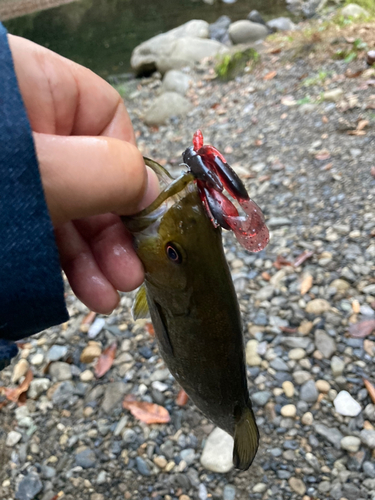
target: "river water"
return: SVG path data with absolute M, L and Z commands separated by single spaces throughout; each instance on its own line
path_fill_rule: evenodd
M 220 16 L 226 14 L 234 21 L 245 18 L 252 9 L 257 9 L 266 18 L 285 14 L 285 4 L 283 0 L 238 0 L 230 5 L 218 0 L 212 6 L 199 0 L 80 0 L 75 2 L 13 19 L 4 23 L 10 33 L 23 36 L 75 61 L 88 67 L 103 77 L 129 72 L 131 53 L 135 46 L 155 35 L 171 29 L 192 19 L 203 19 L 212 23 Z

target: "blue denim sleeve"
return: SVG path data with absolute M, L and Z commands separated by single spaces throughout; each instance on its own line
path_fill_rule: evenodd
M 1 357 L 14 355 L 14 348 L 6 341 L 14 341 L 38 332 L 49 327 L 66 321 L 68 317 L 64 299 L 63 283 L 53 228 L 48 211 L 41 182 L 31 129 L 18 86 L 5 29 L 0 22 L 0 340 L 0 367 Z

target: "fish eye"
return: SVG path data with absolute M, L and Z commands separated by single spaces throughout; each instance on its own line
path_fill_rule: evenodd
M 168 257 L 172 262 L 180 264 L 182 262 L 182 258 L 181 254 L 177 248 L 170 242 L 166 244 L 166 253 Z

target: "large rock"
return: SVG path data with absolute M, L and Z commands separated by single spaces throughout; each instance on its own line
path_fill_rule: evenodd
M 296 25 L 292 22 L 290 18 L 284 17 L 281 17 L 270 20 L 267 24 L 268 28 L 275 32 L 282 31 L 287 31 L 294 30 L 296 29 Z
M 176 28 L 165 33 L 160 34 L 142 43 L 134 49 L 131 58 L 131 65 L 134 71 L 138 74 L 155 71 L 157 68 L 157 61 L 162 57 L 168 57 L 175 42 L 182 37 L 208 38 L 209 34 L 209 25 L 206 21 L 200 20 L 192 20 Z
M 356 4 L 352 3 L 353 4 L 349 4 L 342 9 L 341 11 L 341 15 L 347 18 L 352 17 L 352 18 L 365 17 L 369 17 L 369 12 L 360 6 Z
M 228 16 L 224 15 L 220 17 L 219 17 L 216 22 L 210 24 L 209 29 L 209 37 L 220 42 L 224 42 L 226 40 L 228 27 L 231 23 L 231 19 Z
M 145 123 L 149 125 L 159 125 L 164 123 L 173 116 L 185 116 L 192 106 L 186 98 L 175 92 L 165 92 L 155 99 L 154 103 L 151 106 L 146 112 L 144 119 Z
M 232 457 L 233 453 L 233 438 L 220 428 L 215 428 L 207 439 L 201 457 L 201 463 L 204 468 L 213 472 L 225 473 L 232 469 L 233 465 Z
M 160 54 L 156 62 L 157 69 L 163 74 L 172 69 L 180 69 L 187 66 L 191 66 L 195 63 L 198 62 L 207 57 L 214 57 L 220 54 L 226 53 L 229 51 L 227 47 L 221 43 L 214 40 L 197 38 L 186 36 L 175 41 L 169 46 L 169 50 L 163 54 Z
M 169 70 L 164 76 L 162 84 L 162 89 L 161 87 L 162 92 L 176 92 L 182 95 L 185 95 L 190 85 L 191 79 L 188 75 L 180 71 L 176 70 Z
M 269 33 L 268 28 L 260 24 L 252 22 L 248 20 L 241 20 L 235 22 L 230 25 L 228 30 L 230 38 L 234 44 L 254 42 L 258 40 L 266 37 Z

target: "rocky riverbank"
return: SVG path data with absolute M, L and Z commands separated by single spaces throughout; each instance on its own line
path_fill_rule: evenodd
M 260 450 L 250 471 L 238 473 L 231 468 L 231 442 L 210 424 L 191 403 L 176 402 L 179 388 L 160 359 L 148 322 L 133 323 L 130 313 L 133 294 L 123 294 L 120 307 L 109 317 L 95 317 L 66 289 L 71 320 L 65 325 L 47 330 L 25 343 L 15 363 L 0 374 L 4 388 L 28 387 L 25 407 L 16 405 L 17 393 L 5 393 L 0 400 L 1 498 L 24 500 L 80 499 L 189 500 L 248 500 L 375 500 L 375 405 L 373 393 L 375 356 L 375 69 L 366 66 L 366 52 L 375 46 L 375 22 L 342 22 L 340 15 L 335 22 L 327 19 L 301 25 L 296 31 L 273 35 L 259 46 L 260 60 L 231 81 L 223 83 L 215 77 L 215 60 L 208 59 L 179 71 L 177 80 L 162 78 L 161 73 L 120 86 L 133 121 L 140 150 L 178 174 L 182 151 L 190 144 L 195 129 L 201 128 L 207 141 L 220 149 L 245 182 L 253 199 L 263 208 L 272 237 L 266 250 L 256 255 L 241 250 L 230 233 L 223 232 L 224 244 L 243 314 L 250 393 L 261 434 Z M 172 421 L 162 424 L 142 424 L 121 403 L 131 393 L 137 401 L 159 404 L 169 411 Z M 151 108 L 167 88 L 188 102 L 184 113 L 165 118 L 165 124 L 148 126 Z M 108 346 L 115 357 L 110 370 L 98 379 L 95 375 L 96 359 Z
M 47 9 L 72 2 L 77 0 L 0 0 L 0 21 L 3 21 L 28 14 L 42 10 Z

